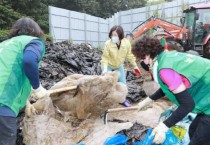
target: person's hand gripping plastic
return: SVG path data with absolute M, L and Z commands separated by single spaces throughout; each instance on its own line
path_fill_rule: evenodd
M 31 96 L 33 98 L 37 100 L 44 97 L 49 96 L 49 95 L 48 91 L 44 88 L 43 88 L 41 84 L 40 84 L 39 88 L 35 89 L 32 89 Z
M 166 137 L 166 132 L 170 129 L 162 122 L 160 122 L 157 127 L 154 128 L 152 132 L 151 136 L 155 136 L 154 137 L 153 143 L 157 144 L 161 144 L 165 141 Z

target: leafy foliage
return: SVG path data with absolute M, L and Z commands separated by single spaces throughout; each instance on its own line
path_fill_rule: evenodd
M 4 37 L 8 35 L 9 34 L 9 30 L 5 30 L 7 29 L 3 30 L 0 30 L 0 37 Z

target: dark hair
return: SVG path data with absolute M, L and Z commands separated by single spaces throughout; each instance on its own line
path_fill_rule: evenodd
M 114 32 L 115 30 L 118 35 L 120 41 L 121 40 L 124 38 L 124 32 L 123 28 L 119 25 L 116 25 L 112 27 L 109 33 L 109 38 L 111 38 L 113 30 Z
M 10 31 L 10 35 L 9 33 L 8 38 L 10 38 L 21 35 L 28 35 L 38 37 L 44 40 L 45 40 L 44 35 L 44 33 L 40 27 L 33 19 L 29 18 L 21 18 L 17 20 L 13 26 Z
M 157 38 L 144 35 L 144 36 L 139 39 L 136 40 L 132 46 L 132 52 L 136 57 L 138 59 L 145 59 L 146 54 L 147 55 L 151 55 L 150 56 L 152 59 L 162 52 L 164 49 L 160 42 Z

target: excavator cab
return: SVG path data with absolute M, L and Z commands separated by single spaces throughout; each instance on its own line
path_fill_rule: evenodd
M 189 42 L 184 44 L 188 46 L 184 48 L 192 49 L 196 51 L 202 56 L 209 58 L 210 58 L 210 51 L 209 47 L 210 43 L 209 41 L 210 35 L 210 5 L 203 5 L 198 6 L 195 6 L 191 7 L 188 9 L 184 10 L 185 16 L 185 17 L 181 19 L 181 21 L 184 27 L 188 29 L 188 39 L 186 40 Z

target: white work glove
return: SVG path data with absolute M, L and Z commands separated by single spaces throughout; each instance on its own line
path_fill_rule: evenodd
M 45 97 L 49 95 L 48 91 L 44 88 L 43 88 L 41 84 L 40 84 L 39 88 L 35 89 L 32 89 L 31 96 L 33 98 L 37 100 L 41 98 Z
M 153 143 L 157 144 L 161 144 L 165 141 L 166 137 L 166 132 L 170 129 L 162 122 L 160 122 L 157 127 L 154 128 L 152 133 L 151 136 L 155 136 L 153 142 Z
M 106 68 L 105 66 L 102 72 L 102 74 L 106 74 L 104 73 L 108 72 L 107 66 Z
M 138 111 L 139 111 L 146 106 L 152 102 L 153 100 L 148 97 L 139 103 L 138 104 Z
M 36 114 L 36 110 L 33 105 L 28 101 L 30 100 L 27 100 L 25 111 L 26 116 L 31 117 L 31 115 L 32 115 Z

